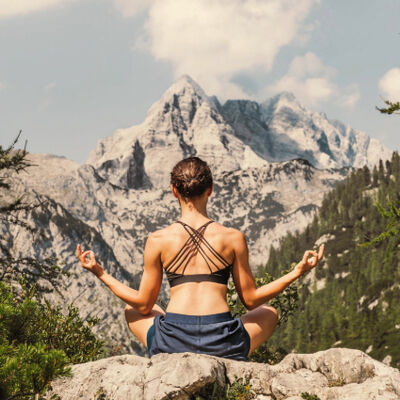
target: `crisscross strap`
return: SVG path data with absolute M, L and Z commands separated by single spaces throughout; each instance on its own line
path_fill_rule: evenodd
M 222 255 L 218 253 L 204 237 L 204 232 L 207 226 L 214 221 L 210 220 L 197 229 L 192 228 L 191 226 L 181 221 L 176 221 L 181 224 L 188 233 L 189 237 L 176 255 L 165 268 L 167 276 L 171 286 L 190 281 L 194 282 L 205 281 L 212 281 L 220 283 L 226 283 L 230 274 L 231 265 Z M 196 254 L 200 254 L 205 261 L 210 272 L 209 274 L 184 274 L 187 267 L 190 261 Z M 183 265 L 182 273 L 177 273 L 178 269 Z M 204 246 L 213 257 L 212 258 L 202 246 Z M 217 269 L 213 270 L 212 265 Z M 218 263 L 222 264 L 222 268 L 219 264 Z

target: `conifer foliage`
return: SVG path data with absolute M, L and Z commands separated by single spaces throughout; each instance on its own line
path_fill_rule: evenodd
M 352 171 L 346 180 L 325 195 L 319 212 L 305 230 L 284 236 L 278 249 L 271 248 L 269 260 L 261 272 L 267 271 L 273 275 L 279 275 L 291 261 L 298 259 L 304 250 L 325 242 L 325 254 L 323 262 L 302 278 L 299 284 L 299 308 L 285 323 L 281 325 L 270 339 L 271 345 L 281 345 L 286 351 L 313 352 L 336 346 L 362 349 L 377 359 L 390 361 L 392 366 L 400 368 L 400 234 L 400 157 L 398 152 L 393 152 L 391 160 L 374 167 L 372 171 L 365 167 Z
M 99 320 L 95 318 L 88 318 L 85 322 L 79 315 L 79 311 L 74 305 L 69 305 L 66 312 L 62 312 L 61 307 L 51 304 L 45 297 L 45 293 L 62 288 L 62 276 L 67 275 L 52 257 L 40 261 L 32 257 L 15 257 L 5 240 L 0 237 L 0 399 L 40 399 L 51 381 L 59 375 L 68 375 L 70 371 L 70 364 L 95 360 L 103 355 L 104 344 L 90 330 Z M 13 174 L 23 171 L 31 165 L 26 158 L 27 154 L 26 149 L 16 151 L 14 147 L 19 138 L 20 133 L 10 147 L 3 149 L 0 145 L 0 189 L 1 193 L 0 216 L 0 223 L 6 226 L 17 225 L 34 233 L 36 228 L 27 224 L 19 216 L 19 212 L 28 212 L 39 206 L 44 204 L 40 199 L 34 204 L 27 203 L 23 196 L 13 197 Z
M 400 114 L 400 102 L 392 102 L 388 100 L 384 100 L 384 104 L 385 103 L 387 107 L 381 107 L 383 108 L 376 107 L 376 109 L 382 113 L 387 114 Z
M 16 284 L 23 282 L 29 288 L 36 286 L 36 296 L 40 296 L 45 293 L 54 290 L 58 290 L 62 280 L 62 276 L 69 276 L 68 272 L 62 270 L 55 257 L 48 257 L 41 260 L 31 257 L 18 257 L 14 256 L 8 242 L 0 236 L 0 281 Z M 6 223 L 19 226 L 35 234 L 35 227 L 28 224 L 18 216 L 24 212 L 29 212 L 36 208 L 45 204 L 45 201 L 37 197 L 34 203 L 25 201 L 24 195 L 18 194 L 14 196 L 15 192 L 12 184 L 13 178 L 13 174 L 17 174 L 24 171 L 32 165 L 27 159 L 26 142 L 23 150 L 14 148 L 21 134 L 21 130 L 16 138 L 10 146 L 3 148 L 0 144 L 0 224 Z

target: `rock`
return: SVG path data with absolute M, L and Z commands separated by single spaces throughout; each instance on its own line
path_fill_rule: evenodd
M 292 372 L 280 374 L 273 379 L 271 383 L 271 391 L 277 400 L 288 398 L 286 397 L 289 396 L 304 392 L 313 393 L 318 392 L 320 387 L 328 386 L 328 380 L 321 372 L 313 372 L 305 368 L 301 368 L 293 373 Z
M 49 399 L 53 395 L 59 395 L 62 400 L 83 399 L 134 400 L 188 399 L 195 398 L 206 399 L 211 397 L 212 390 L 217 386 L 224 387 L 240 378 L 248 380 L 253 398 L 260 400 L 303 400 L 302 393 L 318 396 L 322 400 L 392 400 L 400 398 L 400 371 L 375 360 L 359 350 L 336 348 L 311 354 L 289 354 L 281 363 L 272 366 L 267 364 L 235 361 L 211 356 L 190 353 L 160 354 L 148 359 L 133 355 L 117 356 L 92 362 L 72 366 L 72 377 L 62 377 L 53 381 L 45 398 Z
M 287 400 L 304 400 L 304 398 L 300 396 L 291 396 L 287 398 L 285 399 Z

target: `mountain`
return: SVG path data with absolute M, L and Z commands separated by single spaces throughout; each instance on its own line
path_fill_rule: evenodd
M 99 175 L 107 179 L 116 185 L 126 188 L 142 189 L 167 187 L 169 180 L 169 175 L 175 163 L 181 159 L 193 155 L 197 155 L 207 160 L 215 171 L 229 171 L 248 168 L 266 166 L 267 162 L 255 154 L 251 148 L 234 135 L 234 130 L 226 121 L 216 105 L 191 78 L 184 76 L 172 85 L 165 93 L 160 100 L 151 107 L 143 123 L 137 126 L 126 129 L 117 130 L 113 136 L 99 141 L 95 149 L 89 156 L 88 163 L 94 166 Z
M 124 351 L 141 351 L 125 325 L 122 303 L 78 263 L 75 254 L 76 243 L 81 242 L 84 248 L 92 248 L 105 268 L 122 281 L 137 289 L 143 266 L 143 249 L 147 235 L 179 218 L 177 201 L 170 192 L 169 175 L 174 164 L 184 157 L 195 154 L 206 160 L 211 166 L 215 178 L 214 194 L 210 197 L 209 216 L 223 224 L 242 230 L 248 239 L 252 269 L 268 260 L 271 244 L 276 246 L 283 235 L 303 228 L 310 222 L 320 206 L 324 194 L 344 179 L 353 168 L 363 163 L 374 164 L 377 154 L 385 161 L 391 153 L 378 142 L 340 123 L 329 122 L 323 114 L 312 113 L 300 105 L 292 95 L 284 93 L 262 104 L 248 101 L 228 101 L 222 106 L 215 97 L 209 97 L 191 78 L 184 76 L 172 85 L 150 109 L 142 124 L 117 131 L 111 137 L 100 140 L 85 164 L 79 165 L 62 157 L 40 154 L 29 154 L 34 165 L 25 173 L 14 178 L 15 191 L 34 193 L 48 201 L 48 206 L 37 209 L 24 217 L 39 228 L 49 239 L 44 243 L 16 231 L 10 226 L 0 225 L 0 229 L 9 239 L 15 252 L 37 256 L 58 255 L 73 276 L 67 283 L 66 301 L 74 301 L 84 315 L 98 315 L 102 321 L 98 331 L 109 334 L 113 343 L 121 343 Z M 163 304 L 168 298 L 167 283 L 164 279 L 159 301 Z M 340 146 L 351 149 L 341 155 Z M 341 144 L 332 136 L 336 131 Z
M 200 87 L 189 76 L 183 76 L 175 82 L 151 108 L 142 124 L 126 129 L 117 130 L 113 136 L 99 141 L 95 149 L 90 155 L 88 161 L 102 177 L 121 187 L 138 189 L 166 187 L 169 180 L 169 173 L 176 162 L 191 155 L 197 155 L 209 162 L 216 174 L 222 171 L 242 170 L 247 168 L 267 166 L 269 162 L 276 162 L 299 158 L 307 159 L 316 169 L 339 168 L 347 166 L 358 167 L 365 165 L 372 166 L 378 162 L 379 158 L 388 159 L 392 153 L 378 141 L 337 121 L 329 121 L 324 113 L 313 113 L 300 104 L 291 93 L 284 92 L 261 104 L 246 100 L 228 100 L 222 107 L 215 98 L 208 97 Z
M 375 139 L 371 139 L 368 135 L 338 121 L 328 119 L 324 112 L 312 112 L 298 102 L 292 93 L 283 92 L 261 104 L 244 100 L 228 100 L 222 108 L 222 112 L 226 119 L 234 129 L 237 137 L 247 144 L 260 156 L 268 161 L 275 162 L 299 157 L 306 159 L 317 168 L 338 168 L 346 166 L 361 167 L 366 164 L 370 167 L 378 163 L 379 158 L 388 159 L 391 152 Z

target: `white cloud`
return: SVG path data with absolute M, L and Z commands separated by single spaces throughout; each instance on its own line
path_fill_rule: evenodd
M 400 68 L 391 68 L 380 80 L 379 83 L 379 88 L 383 93 L 384 97 L 390 100 L 395 102 L 400 101 Z
M 55 6 L 70 2 L 75 0 L 0 0 L 0 17 L 7 17 L 21 15 L 49 8 Z
M 287 44 L 297 42 L 304 43 L 310 33 L 311 25 L 304 26 L 304 20 L 312 7 L 319 0 L 154 0 L 151 5 L 145 29 L 146 38 L 140 38 L 136 43 L 136 48 L 148 47 L 156 59 L 170 61 L 174 67 L 175 75 L 189 74 L 210 94 L 215 94 L 222 98 L 245 97 L 240 87 L 232 81 L 232 77 L 239 72 L 250 72 L 259 66 L 267 71 L 271 69 L 275 58 L 280 49 Z
M 43 87 L 43 90 L 47 92 L 48 91 L 50 91 L 56 87 L 56 83 L 57 82 L 54 81 L 50 82 Z
M 337 72 L 333 67 L 325 65 L 318 56 L 311 52 L 307 52 L 304 56 L 298 56 L 293 59 L 286 74 L 266 90 L 271 93 L 275 93 L 283 91 L 288 91 L 293 92 L 300 101 L 308 105 L 313 106 L 325 101 L 333 101 L 341 105 L 348 106 L 352 106 L 356 104 L 359 98 L 359 92 L 358 85 L 352 84 L 345 88 L 340 88 L 332 81 Z
M 338 99 L 340 104 L 344 106 L 349 106 L 351 107 L 355 105 L 358 101 L 360 97 L 359 87 L 357 84 L 353 83 L 346 88 L 342 90 L 342 94 Z
M 151 6 L 154 0 L 114 0 L 114 4 L 117 10 L 125 17 L 129 17 L 133 16 Z

